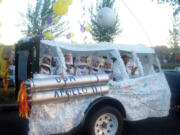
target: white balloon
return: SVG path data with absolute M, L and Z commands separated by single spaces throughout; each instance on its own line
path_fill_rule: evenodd
M 115 24 L 116 20 L 116 16 L 114 12 L 111 8 L 106 7 L 102 8 L 98 13 L 97 18 L 97 23 L 101 26 L 107 28 L 111 27 Z

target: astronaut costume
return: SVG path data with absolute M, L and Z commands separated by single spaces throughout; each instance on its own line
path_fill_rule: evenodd
M 100 57 L 94 56 L 93 56 L 91 60 L 91 74 L 99 74 L 103 73 L 101 69 L 99 68 L 100 64 Z
M 113 60 L 109 58 L 108 58 L 106 59 L 105 60 L 103 70 L 104 73 L 109 75 L 110 79 L 113 79 L 113 71 L 112 70 Z M 108 63 L 110 66 L 109 68 L 107 65 Z
M 134 78 L 140 75 L 139 74 L 137 67 L 138 69 L 137 63 L 135 63 L 135 60 L 134 62 L 130 54 L 126 54 L 123 56 L 129 57 L 129 61 L 125 64 L 126 70 L 130 78 Z M 132 73 L 134 68 L 136 68 L 136 69 L 133 75 Z
M 75 74 L 79 76 L 81 75 L 85 75 L 89 74 L 89 69 L 87 68 L 88 64 L 87 63 L 87 58 L 86 61 L 82 61 L 81 58 L 85 56 L 80 56 L 82 57 L 78 57 L 76 60 L 75 66 L 76 65 L 77 66 L 77 70 Z
M 45 57 L 44 55 L 40 63 L 40 74 L 44 74 L 49 75 L 51 74 L 51 56 L 47 55 Z
M 71 53 L 67 55 L 65 55 L 66 68 L 68 69 L 66 71 L 68 75 L 74 75 L 73 61 L 73 58 Z

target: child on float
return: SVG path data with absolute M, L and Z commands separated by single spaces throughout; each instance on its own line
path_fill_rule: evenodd
M 113 60 L 109 58 L 106 58 L 104 62 L 104 66 L 103 66 L 102 70 L 104 73 L 109 75 L 110 79 L 113 79 L 113 71 L 112 70 Z
M 134 78 L 138 76 L 139 73 L 138 72 L 137 68 L 138 68 L 136 63 L 132 60 L 132 58 L 130 54 L 126 53 L 127 54 L 122 55 L 122 58 L 124 62 L 126 69 L 127 72 L 130 78 Z
M 89 73 L 89 67 L 87 61 L 87 57 L 85 56 L 81 56 L 76 58 L 75 66 L 75 70 L 74 74 L 78 76 L 83 75 L 88 75 Z
M 91 58 L 90 67 L 90 74 L 99 74 L 103 73 L 100 68 L 99 65 L 100 67 L 100 57 L 96 56 L 94 56 Z
M 40 64 L 40 74 L 44 74 L 49 75 L 51 74 L 51 61 L 52 57 L 48 55 L 44 55 L 46 56 L 43 56 L 41 61 Z
M 66 69 L 67 67 L 66 71 L 68 75 L 74 75 L 74 71 L 73 62 L 73 58 L 71 53 L 69 54 L 65 54 L 65 57 Z

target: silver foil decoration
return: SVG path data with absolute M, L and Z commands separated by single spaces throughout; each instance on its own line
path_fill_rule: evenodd
M 27 86 L 27 89 L 30 93 L 44 91 L 48 91 L 60 89 L 75 88 L 84 87 L 102 85 L 106 85 L 109 80 L 109 76 L 106 74 L 99 74 L 97 75 L 76 76 L 67 76 L 63 78 L 59 76 L 60 77 L 44 78 L 39 78 L 28 80 L 25 82 Z
M 94 95 L 101 94 L 109 92 L 109 86 L 107 85 L 105 86 L 100 86 L 84 87 L 80 88 L 64 89 L 56 90 L 52 91 L 40 92 L 29 94 L 30 99 L 28 101 L 32 103 L 43 103 L 51 101 L 54 101 L 62 99 L 68 99 L 73 97 L 77 97 L 90 95 Z

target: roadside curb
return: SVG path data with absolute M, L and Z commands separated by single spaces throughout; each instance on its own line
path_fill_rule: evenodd
M 4 111 L 2 112 L 11 111 L 18 111 L 18 104 L 17 103 L 15 104 L 0 104 L 0 112 L 1 112 Z

